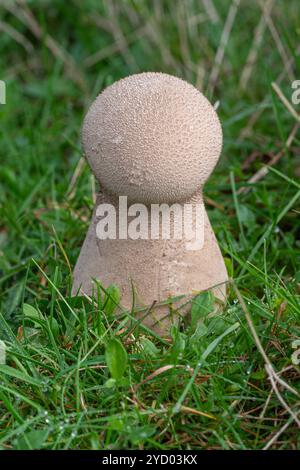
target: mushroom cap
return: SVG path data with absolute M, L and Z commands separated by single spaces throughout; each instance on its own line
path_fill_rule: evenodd
M 215 110 L 203 94 L 190 84 L 176 77 L 161 73 L 140 73 L 120 80 L 105 89 L 92 104 L 85 118 L 83 128 L 83 143 L 85 155 L 100 185 L 110 193 L 127 196 L 129 200 L 142 203 L 173 203 L 187 200 L 202 187 L 219 159 L 222 145 L 222 129 Z

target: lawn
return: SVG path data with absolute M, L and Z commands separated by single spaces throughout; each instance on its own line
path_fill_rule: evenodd
M 300 262 L 300 230 L 299 209 L 300 187 L 300 104 L 292 103 L 292 82 L 300 77 L 300 6 L 298 0 L 281 1 L 215 0 L 153 1 L 5 0 L 0 4 L 0 79 L 6 83 L 6 104 L 0 104 L 1 161 L 0 182 L 0 449 L 300 449 Z M 169 339 L 161 338 L 138 323 L 133 310 L 116 315 L 117 285 L 104 292 L 100 287 L 95 298 L 71 297 L 72 272 L 88 227 L 97 186 L 81 153 L 81 124 L 90 103 L 104 87 L 118 79 L 142 71 L 163 71 L 183 78 L 199 88 L 217 108 L 225 136 L 221 160 L 205 188 L 206 208 L 223 253 L 230 278 L 227 302 L 218 316 L 214 314 L 213 300 L 208 292 L 197 295 L 191 303 L 193 322 L 186 321 L 171 329 Z

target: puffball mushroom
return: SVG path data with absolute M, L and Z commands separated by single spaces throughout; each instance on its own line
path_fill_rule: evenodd
M 217 114 L 207 99 L 195 87 L 176 77 L 161 73 L 140 73 L 120 80 L 105 89 L 92 104 L 85 118 L 83 128 L 83 147 L 88 162 L 101 188 L 97 196 L 97 205 L 112 204 L 116 210 L 116 225 L 120 224 L 119 205 L 119 196 L 127 196 L 129 204 L 143 204 L 149 207 L 154 204 L 175 204 L 183 208 L 187 204 L 194 206 L 202 203 L 202 189 L 219 158 L 222 145 L 222 130 Z M 121 291 L 121 304 L 130 310 L 132 304 L 132 284 L 136 290 L 136 307 L 146 307 L 157 301 L 156 305 L 143 322 L 163 334 L 167 332 L 170 321 L 167 307 L 158 304 L 169 297 L 183 294 L 188 295 L 211 288 L 216 297 L 225 300 L 227 275 L 225 265 L 215 237 L 205 211 L 203 220 L 204 230 L 204 241 L 201 249 L 187 250 L 187 240 L 184 236 L 180 239 L 157 239 L 127 238 L 117 230 L 115 239 L 99 239 L 95 233 L 99 219 L 96 209 L 74 271 L 73 293 L 80 291 L 91 295 L 95 278 L 105 287 L 113 283 L 118 285 Z M 125 229 L 133 221 L 129 214 Z M 148 226 L 152 222 L 149 213 Z
M 222 131 L 217 115 L 208 101 L 195 87 L 176 77 L 160 73 L 143 73 L 130 76 L 115 83 L 104 90 L 93 103 L 85 118 L 83 128 L 83 145 L 87 159 L 97 179 L 103 188 L 115 195 L 127 195 L 130 200 L 142 203 L 167 203 L 185 201 L 201 188 L 212 171 L 219 158 L 222 142 Z

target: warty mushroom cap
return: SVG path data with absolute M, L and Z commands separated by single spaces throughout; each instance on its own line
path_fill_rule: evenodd
M 193 86 L 181 79 L 167 74 L 150 72 L 132 75 L 116 82 L 104 90 L 92 104 L 85 118 L 83 128 L 83 147 L 87 159 L 102 188 L 115 195 L 126 195 L 132 202 L 149 203 L 163 203 L 185 202 L 202 187 L 219 159 L 222 145 L 222 129 L 216 112 L 205 96 Z

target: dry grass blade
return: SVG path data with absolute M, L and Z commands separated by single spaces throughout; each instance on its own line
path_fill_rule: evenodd
M 90 176 L 91 191 L 93 204 L 96 204 L 97 197 L 96 186 L 96 180 L 94 175 L 92 173 Z
M 266 27 L 266 19 L 270 16 L 272 8 L 273 8 L 274 0 L 267 0 L 264 5 L 263 13 L 254 33 L 254 37 L 253 42 L 248 55 L 245 66 L 242 72 L 239 85 L 242 90 L 245 90 L 247 86 L 257 59 L 259 48 L 261 46 L 264 34 Z
M 260 104 L 260 106 L 256 112 L 252 114 L 247 125 L 243 128 L 239 135 L 239 139 L 243 140 L 244 138 L 248 137 L 251 133 L 251 131 L 256 123 L 263 113 L 267 106 L 268 100 L 266 96 Z M 294 57 L 292 57 L 287 63 L 285 67 L 278 77 L 275 82 L 276 84 L 280 84 L 286 75 L 289 75 L 293 67 L 294 63 Z M 295 56 L 298 56 L 300 53 L 300 44 L 296 49 Z
M 274 82 L 272 82 L 272 87 L 276 93 L 279 98 L 286 108 L 295 119 L 296 121 L 300 123 L 300 116 L 296 111 L 293 106 L 285 96 L 278 85 Z
M 222 33 L 219 46 L 216 54 L 215 59 L 214 65 L 211 73 L 209 81 L 210 92 L 212 95 L 219 76 L 220 70 L 224 57 L 225 51 L 236 16 L 240 2 L 240 0 L 233 0 L 228 13 Z
M 263 14 L 266 23 L 275 43 L 284 65 L 285 69 L 290 81 L 294 81 L 294 75 L 290 66 L 290 61 L 282 42 L 279 34 L 277 30 L 270 14 L 265 14 L 265 11 Z
M 135 392 L 136 392 L 138 388 L 147 382 L 158 376 L 167 371 L 174 368 L 186 369 L 186 367 L 182 365 L 166 365 L 162 367 L 161 367 L 149 375 L 147 377 L 134 387 Z M 189 371 L 188 372 L 192 373 L 195 371 L 191 368 L 187 370 Z
M 0 20 L 0 31 L 2 31 L 7 34 L 23 47 L 24 47 L 27 52 L 31 54 L 34 49 L 34 48 L 32 44 L 24 35 L 19 32 L 13 27 L 7 23 Z
M 17 0 L 15 3 L 9 2 L 4 3 L 5 8 L 18 18 L 32 33 L 37 39 L 44 41 L 48 49 L 50 50 L 54 57 L 62 61 L 65 67 L 67 73 L 70 79 L 84 90 L 86 90 L 86 84 L 77 64 L 75 63 L 73 59 L 48 33 L 45 35 L 36 19 L 24 0 Z
M 162 31 L 161 33 L 160 25 L 151 18 L 149 18 L 147 24 L 147 28 L 146 32 L 148 38 L 154 46 L 158 48 L 162 56 L 162 60 L 168 67 L 172 67 L 175 71 L 178 69 L 178 65 L 171 52 L 168 46 L 166 45 L 164 37 Z
M 256 345 L 262 356 L 268 368 L 267 370 L 268 374 L 271 373 L 273 378 L 284 387 L 295 395 L 299 397 L 299 393 L 294 389 L 287 384 L 286 382 L 279 378 L 278 374 L 275 372 L 274 368 L 263 347 L 260 341 L 256 331 L 249 312 L 245 303 L 237 287 L 231 278 L 230 282 L 233 287 L 236 294 L 239 302 L 243 311 L 249 327 L 253 337 Z
M 80 158 L 77 164 L 74 172 L 71 179 L 66 195 L 67 199 L 71 200 L 74 196 L 76 191 L 76 184 L 78 179 L 82 173 L 83 170 L 86 164 L 86 161 L 84 157 L 80 157 Z
M 136 71 L 140 69 L 139 68 L 137 62 L 131 52 L 127 41 L 122 29 L 122 24 L 119 20 L 119 10 L 120 6 L 118 2 L 117 3 L 111 0 L 107 1 L 104 1 L 107 9 L 108 15 L 112 28 L 111 32 L 115 41 L 118 41 L 120 54 L 121 54 L 125 62 L 132 71 Z
M 199 410 L 194 409 L 186 406 L 182 405 L 180 411 L 183 412 L 189 413 L 201 416 L 206 417 L 210 419 L 216 420 L 218 419 L 214 416 L 208 413 L 203 412 Z
M 203 5 L 206 12 L 213 24 L 220 22 L 220 18 L 216 9 L 214 5 L 213 0 L 202 0 Z
M 84 411 L 86 412 L 87 410 L 87 406 L 86 406 L 83 394 L 81 392 L 80 397 L 80 403 L 83 410 Z
M 185 64 L 186 63 L 191 68 L 190 50 L 188 42 L 187 29 L 187 23 L 186 19 L 187 13 L 185 9 L 185 3 L 183 2 L 179 2 L 176 10 L 177 16 L 177 21 L 179 34 L 179 38 L 181 54 L 182 57 Z
M 124 46 L 124 39 L 129 47 L 131 43 L 144 36 L 147 28 L 146 26 L 142 26 L 126 36 L 120 36 L 122 37 L 115 36 L 115 42 L 103 48 L 85 59 L 84 64 L 87 67 L 91 67 L 97 64 L 108 57 L 116 53 L 120 52 Z
M 278 383 L 291 392 L 295 395 L 299 396 L 298 392 L 290 386 L 284 381 L 279 377 L 264 350 L 256 332 L 254 325 L 245 303 L 238 289 L 233 281 L 231 282 L 243 311 L 248 324 L 256 345 L 262 356 L 265 362 L 265 368 L 271 383 L 272 389 L 275 393 L 278 399 L 284 408 L 291 416 L 291 418 L 281 429 L 269 442 L 263 449 L 266 450 L 276 441 L 281 433 L 285 431 L 294 420 L 300 428 L 300 422 L 298 418 L 299 412 L 295 413 L 283 398 L 278 389 L 277 384 Z M 270 398 L 270 394 L 264 409 L 264 414 L 267 408 Z
M 299 130 L 300 124 L 297 123 L 293 128 L 286 142 L 284 149 L 280 150 L 270 161 L 268 165 L 266 165 L 261 168 L 248 180 L 247 184 L 252 184 L 256 183 L 265 177 L 269 173 L 269 168 L 273 166 L 278 163 L 278 161 L 282 158 L 285 153 L 285 149 L 289 149 L 296 135 L 298 130 Z M 247 193 L 251 190 L 251 186 L 241 186 L 237 191 L 238 195 Z
M 287 421 L 273 437 L 268 442 L 264 447 L 263 450 L 267 450 L 274 444 L 275 444 L 278 439 L 282 433 L 286 431 L 286 430 L 291 424 L 293 420 L 294 419 L 291 419 Z M 300 413 L 297 413 L 298 416 Z
M 274 371 L 270 365 L 266 364 L 265 367 L 266 371 L 268 375 L 273 389 L 278 399 L 287 412 L 289 413 L 300 429 L 300 422 L 296 415 L 291 409 L 287 403 L 283 398 L 279 391 L 275 380 L 275 376 Z

